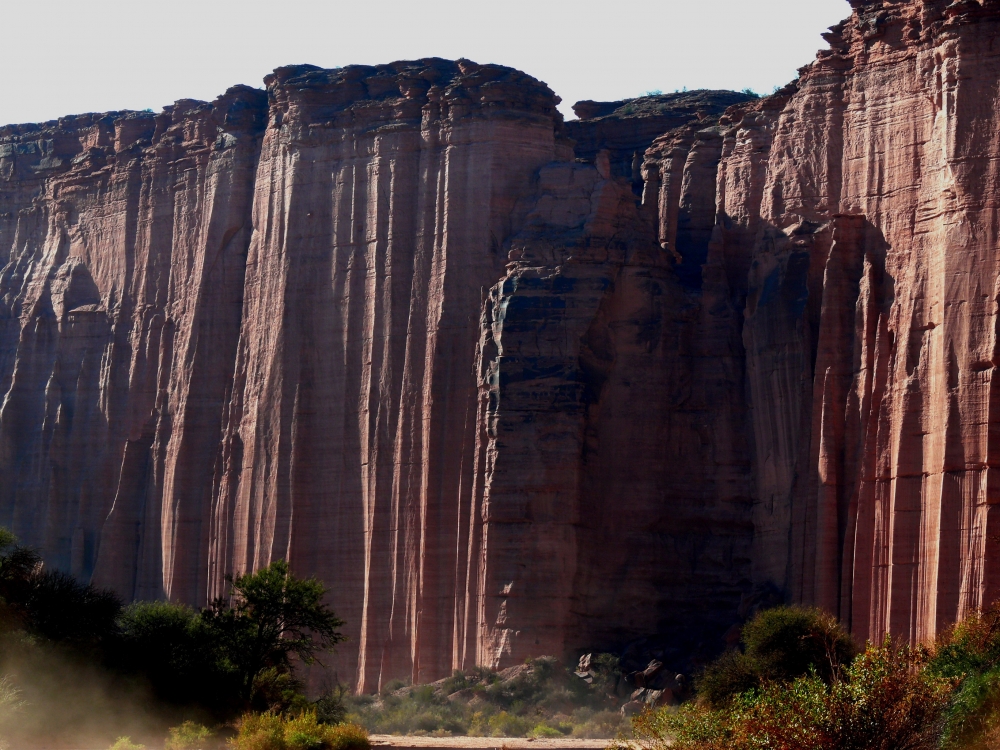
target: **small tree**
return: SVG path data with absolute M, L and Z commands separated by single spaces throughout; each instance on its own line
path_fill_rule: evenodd
M 279 677 L 291 677 L 293 656 L 306 665 L 315 663 L 320 655 L 345 639 L 338 629 L 344 624 L 323 601 L 327 590 L 317 578 L 300 579 L 291 574 L 287 562 L 279 560 L 254 573 L 227 579 L 231 586 L 230 597 L 217 599 L 202 615 L 220 640 L 225 656 L 238 676 L 241 698 L 248 706 L 253 699 L 259 682 L 266 672 Z
M 143 675 L 159 698 L 175 705 L 195 704 L 210 711 L 218 718 L 228 718 L 244 708 L 240 697 L 237 677 L 219 643 L 219 634 L 200 613 L 183 605 L 164 602 L 136 602 L 125 608 L 118 620 L 118 639 L 106 657 L 109 666 L 121 673 Z

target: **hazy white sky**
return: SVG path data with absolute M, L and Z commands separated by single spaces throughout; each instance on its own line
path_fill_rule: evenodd
M 649 90 L 671 91 L 682 88 L 751 88 L 762 93 L 789 82 L 825 43 L 818 35 L 850 13 L 845 0 L 381 0 L 0 0 L 2 91 L 0 95 L 0 123 L 40 121 L 78 112 L 149 108 L 157 110 L 179 98 L 212 99 L 234 83 L 261 86 L 262 77 L 280 64 L 307 63 L 328 67 L 435 56 L 498 63 L 518 68 L 548 83 L 563 98 L 563 112 L 579 99 L 614 100 L 640 95 Z

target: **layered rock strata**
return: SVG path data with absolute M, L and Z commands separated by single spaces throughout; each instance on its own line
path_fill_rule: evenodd
M 239 86 L 211 103 L 182 101 L 160 113 L 110 113 L 0 129 L 0 520 L 43 551 L 47 563 L 133 598 L 166 598 L 198 605 L 225 591 L 225 578 L 286 557 L 298 573 L 322 576 L 352 640 L 336 656 L 339 675 L 366 691 L 400 676 L 421 683 L 476 664 L 503 666 L 531 655 L 617 647 L 650 633 L 682 654 L 717 649 L 730 626 L 766 597 L 817 604 L 841 616 L 861 639 L 890 633 L 918 641 L 999 596 L 994 440 L 998 310 L 996 131 L 999 0 L 855 0 L 853 16 L 828 34 L 831 46 L 791 85 L 762 101 L 721 91 L 577 106 L 581 120 L 563 124 L 547 86 L 508 67 L 436 60 L 325 70 L 302 65 L 274 71 L 264 91 Z
M 603 149 L 607 151 L 612 175 L 631 181 L 641 189 L 643 155 L 654 140 L 675 129 L 712 127 L 728 107 L 747 101 L 751 95 L 729 91 L 700 90 L 673 94 L 655 94 L 628 100 L 609 102 L 581 101 L 572 106 L 578 119 L 566 122 L 566 134 L 574 140 L 576 156 L 592 163 Z

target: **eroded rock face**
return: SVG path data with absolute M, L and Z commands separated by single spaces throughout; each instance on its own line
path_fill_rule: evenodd
M 700 90 L 673 94 L 658 94 L 614 102 L 581 101 L 572 106 L 578 119 L 566 122 L 566 132 L 575 142 L 575 152 L 578 157 L 593 162 L 601 150 L 607 151 L 612 175 L 629 180 L 641 187 L 642 181 L 641 169 L 644 153 L 654 140 L 673 130 L 714 126 L 728 107 L 750 100 L 753 96 L 730 91 Z
M 334 71 L 305 68 L 280 69 L 267 81 L 272 104 L 259 165 L 233 396 L 228 405 L 211 509 L 209 594 L 222 591 L 224 573 L 253 569 L 280 557 L 335 584 L 333 602 L 357 648 L 358 685 L 364 690 L 399 676 L 423 683 L 469 661 L 466 644 L 477 635 L 469 620 L 479 589 L 467 548 L 477 451 L 475 356 L 482 303 L 504 268 L 503 244 L 519 214 L 518 200 L 538 169 L 557 158 L 555 97 L 543 84 L 508 68 L 431 60 L 425 63 Z
M 5 395 L 0 415 L 0 504 L 4 523 L 44 552 L 47 563 L 114 588 L 126 596 L 152 598 L 173 592 L 174 558 L 204 570 L 210 485 L 224 407 L 229 398 L 240 325 L 246 253 L 252 230 L 249 219 L 260 140 L 267 109 L 264 92 L 238 87 L 212 103 L 182 101 L 160 114 L 116 113 L 0 130 L 0 235 L 4 266 L 0 279 L 0 380 Z M 196 584 L 192 576 L 190 598 L 205 594 L 204 573 Z
M 852 2 L 856 13 L 827 36 L 831 45 L 794 85 L 769 100 L 731 112 L 718 179 L 719 221 L 712 244 L 736 260 L 750 249 L 744 336 L 755 451 L 755 579 L 777 581 L 795 600 L 818 603 L 844 618 L 860 638 L 890 633 L 919 640 L 997 597 L 996 432 L 998 279 L 995 128 L 1000 59 L 992 41 L 1000 28 L 1000 2 L 953 1 Z
M 181 101 L 159 114 L 113 112 L 0 130 L 0 522 L 43 551 L 48 563 L 134 598 L 165 598 L 200 605 L 224 590 L 225 578 L 286 557 L 298 573 L 322 576 L 351 639 L 336 655 L 339 676 L 369 691 L 398 676 L 422 683 L 477 664 L 505 666 L 533 655 L 616 647 L 655 634 L 664 660 L 717 650 L 733 624 L 767 598 L 818 604 L 843 617 L 861 638 L 891 633 L 918 640 L 1000 595 L 994 483 L 998 312 L 996 128 L 1000 2 L 861 2 L 798 81 L 764 100 L 715 91 L 577 107 L 583 119 L 563 124 L 547 86 L 512 69 L 436 59 L 336 70 L 299 66 L 275 70 L 264 91 L 238 86 L 212 103 Z
M 134 598 L 162 598 L 202 604 L 222 591 L 224 578 L 287 557 L 298 571 L 318 574 L 334 585 L 333 604 L 347 622 L 354 649 L 341 657 L 364 689 L 399 676 L 421 680 L 460 665 L 468 599 L 477 591 L 466 551 L 476 443 L 476 347 L 483 301 L 504 270 L 503 244 L 519 214 L 518 201 L 540 166 L 572 153 L 556 139 L 561 120 L 548 87 L 506 67 L 430 60 L 332 71 L 305 66 L 278 70 L 267 81 L 268 90 L 236 89 L 213 103 L 180 102 L 161 115 L 112 114 L 2 130 L 3 362 L 4 405 L 0 415 L 1 521 L 42 549 L 48 562 Z

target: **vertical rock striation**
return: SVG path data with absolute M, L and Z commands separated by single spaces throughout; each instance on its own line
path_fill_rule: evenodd
M 301 66 L 277 69 L 261 91 L 238 86 L 213 102 L 180 101 L 160 113 L 108 113 L 0 130 L 0 519 L 55 566 L 133 598 L 164 598 L 201 605 L 225 590 L 225 578 L 286 557 L 297 573 L 322 576 L 351 637 L 335 667 L 363 691 L 398 677 L 424 682 L 476 664 L 503 666 L 531 655 L 617 647 L 655 633 L 666 658 L 717 649 L 735 621 L 769 595 L 819 605 L 843 617 L 859 637 L 923 638 L 1000 595 L 997 473 L 1000 147 L 997 142 L 1000 0 L 853 0 L 854 15 L 827 35 L 830 44 L 793 84 L 763 100 L 729 92 L 697 92 L 575 107 L 582 119 L 563 124 L 549 87 L 508 67 L 433 59 L 330 70 Z
M 507 68 L 434 60 L 373 68 L 355 67 L 334 71 L 305 67 L 279 69 L 266 80 L 272 104 L 258 171 L 233 398 L 227 407 L 211 510 L 209 593 L 221 592 L 225 574 L 254 569 L 280 557 L 335 584 L 333 602 L 357 647 L 358 688 L 369 689 L 398 676 L 426 682 L 467 663 L 468 615 L 476 589 L 468 551 L 470 503 L 477 454 L 475 357 L 482 303 L 503 269 L 502 245 L 518 215 L 518 198 L 539 167 L 557 158 L 555 99 L 544 84 Z M 191 587 L 173 595 L 191 597 Z
M 923 640 L 973 608 L 988 604 L 1000 594 L 996 572 L 996 402 L 998 285 L 995 131 L 1000 60 L 992 42 L 1000 27 L 1000 5 L 993 0 L 852 0 L 854 15 L 827 35 L 830 45 L 790 88 L 765 101 L 731 111 L 719 172 L 717 241 L 728 257 L 749 256 L 744 336 L 755 451 L 755 578 L 779 583 L 794 600 L 817 603 L 846 619 L 860 638 L 891 634 Z
M 601 149 L 595 149 L 588 120 L 568 123 L 568 132 L 577 138 L 577 163 L 549 165 L 540 171 L 533 208 L 509 243 L 507 273 L 493 289 L 483 324 L 480 422 L 487 436 L 481 535 L 483 556 L 480 663 L 497 664 L 536 653 L 565 653 L 584 645 L 619 644 L 656 632 L 681 654 L 714 648 L 733 621 L 750 579 L 750 481 L 739 318 L 718 268 L 706 266 L 706 288 L 686 288 L 670 246 L 678 237 L 676 226 L 662 245 L 657 233 L 658 192 L 647 188 L 646 200 L 638 204 L 630 177 L 615 172 L 614 144 L 637 138 L 634 111 L 601 116 Z M 656 117 L 681 125 L 671 136 L 683 153 L 668 175 L 645 176 L 654 185 L 673 178 L 687 187 L 663 199 L 691 219 L 680 233 L 686 250 L 705 261 L 714 218 L 714 165 L 695 148 L 697 127 L 713 124 L 707 112 L 721 113 L 716 91 L 686 97 L 678 112 L 660 108 Z M 692 99 L 705 108 L 697 118 L 686 107 Z M 636 144 L 645 151 L 651 137 Z
M 50 564 L 113 587 L 128 598 L 173 595 L 176 575 L 187 576 L 191 595 L 205 597 L 204 576 L 194 572 L 206 565 L 209 485 L 224 404 L 228 398 L 240 321 L 246 247 L 251 233 L 249 211 L 266 102 L 263 92 L 239 86 L 212 103 L 181 101 L 160 114 L 116 113 L 0 130 L 0 239 L 5 265 L 0 275 L 0 382 L 5 395 L 0 410 L 0 521 L 40 548 Z

